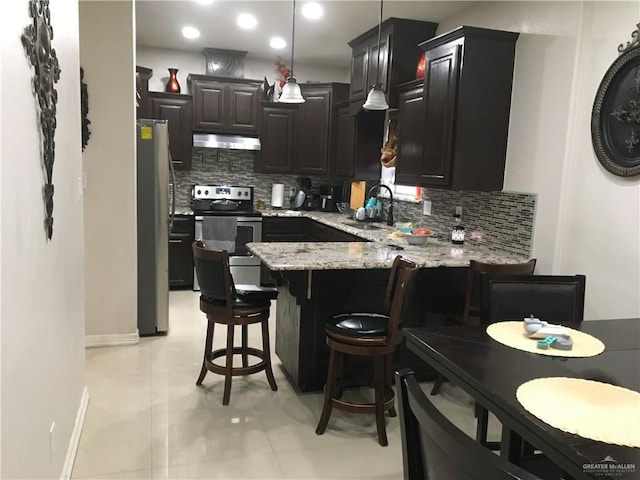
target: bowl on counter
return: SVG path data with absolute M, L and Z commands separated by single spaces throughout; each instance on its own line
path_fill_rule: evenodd
M 415 228 L 409 233 L 405 233 L 405 238 L 408 244 L 413 245 L 424 245 L 427 241 L 428 237 L 432 234 L 431 230 L 424 228 Z

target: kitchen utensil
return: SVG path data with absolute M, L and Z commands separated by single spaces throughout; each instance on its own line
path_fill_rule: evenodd
M 298 190 L 295 195 L 293 199 L 293 202 L 292 207 L 296 209 L 302 208 L 306 200 L 307 194 L 302 190 Z

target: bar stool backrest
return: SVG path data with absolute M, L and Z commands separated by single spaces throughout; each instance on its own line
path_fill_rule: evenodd
M 198 240 L 192 243 L 192 247 L 197 278 L 200 286 L 201 294 L 207 301 L 218 304 L 231 306 L 233 298 L 236 296 L 235 287 L 230 270 L 228 253 L 224 251 L 207 250 L 202 241 Z
M 389 315 L 389 323 L 387 329 L 387 338 L 385 344 L 392 345 L 399 343 L 401 339 L 401 331 L 404 317 L 403 312 L 409 307 L 405 304 L 405 300 L 412 297 L 413 287 L 415 283 L 413 280 L 419 269 L 416 263 L 398 255 L 394 260 L 390 273 L 385 296 L 385 307 Z

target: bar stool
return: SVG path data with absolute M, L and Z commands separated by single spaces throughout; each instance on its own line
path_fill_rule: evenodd
M 385 296 L 385 308 L 388 315 L 373 313 L 348 313 L 336 315 L 326 324 L 326 342 L 330 350 L 328 377 L 325 385 L 323 410 L 316 431 L 319 436 L 325 432 L 333 407 L 352 413 L 375 414 L 379 444 L 383 446 L 388 446 L 384 414 L 388 410 L 391 416 L 395 416 L 394 401 L 394 393 L 391 386 L 392 382 L 388 370 L 388 363 L 397 345 L 401 342 L 402 308 L 410 284 L 418 270 L 418 266 L 413 262 L 397 256 L 394 260 L 390 273 Z M 338 386 L 340 366 L 344 355 L 374 357 L 374 378 L 375 399 L 373 403 L 361 403 L 342 399 L 342 387 Z
M 201 385 L 208 371 L 225 376 L 222 405 L 229 405 L 232 377 L 265 371 L 269 385 L 274 392 L 277 388 L 271 366 L 268 321 L 271 300 L 277 298 L 277 290 L 255 286 L 238 286 L 237 291 L 230 271 L 228 251 L 206 250 L 202 241 L 198 240 L 192 244 L 196 274 L 201 289 L 200 310 L 206 314 L 208 322 L 202 368 L 195 385 Z M 260 323 L 262 330 L 262 349 L 248 347 L 248 325 Z M 214 330 L 215 324 L 227 325 L 227 333 L 226 348 L 212 350 Z M 242 335 L 241 346 L 234 346 L 234 331 L 236 326 L 241 326 Z M 233 354 L 242 355 L 242 367 L 233 367 Z M 259 362 L 249 365 L 249 356 L 259 358 Z M 222 356 L 226 360 L 223 365 L 213 362 Z

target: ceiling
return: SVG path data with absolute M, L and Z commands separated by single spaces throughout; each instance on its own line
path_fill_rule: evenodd
M 291 54 L 290 44 L 282 50 L 274 50 L 268 45 L 271 36 L 280 36 L 290 43 L 292 26 L 293 2 L 286 0 L 243 1 L 237 0 L 216 0 L 207 6 L 191 0 L 136 0 L 136 26 L 137 45 L 201 52 L 204 47 L 247 51 L 247 58 L 272 58 L 280 56 L 287 60 Z M 306 0 L 297 0 L 296 5 L 295 62 L 342 66 L 347 67 L 350 62 L 351 51 L 346 42 L 377 25 L 381 2 L 368 0 L 351 1 L 333 0 L 316 0 L 324 8 L 324 15 L 321 19 L 312 21 L 301 16 L 300 11 Z M 383 5 L 383 20 L 389 17 L 407 18 L 437 22 L 475 3 L 470 1 L 410 1 L 388 0 Z M 236 24 L 236 17 L 241 13 L 250 13 L 258 19 L 258 25 L 251 31 L 241 30 Z M 186 40 L 180 30 L 187 25 L 194 26 L 202 32 L 197 40 Z

